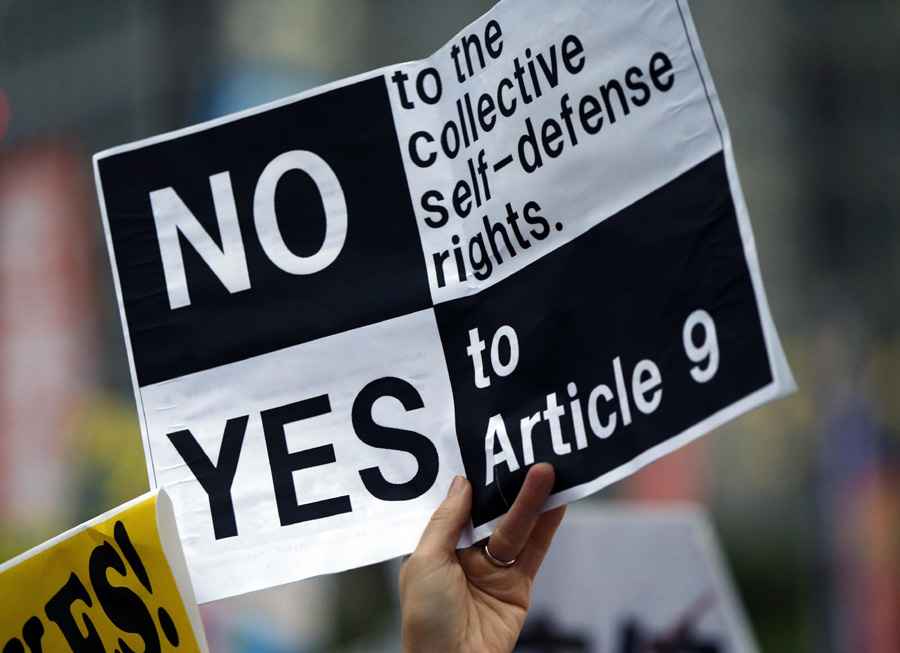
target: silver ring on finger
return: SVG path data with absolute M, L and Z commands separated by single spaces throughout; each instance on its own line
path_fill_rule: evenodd
M 487 542 L 484 547 L 484 552 L 489 562 L 498 567 L 505 568 L 512 566 L 516 562 L 516 558 L 506 561 L 501 560 L 495 557 L 490 551 Z

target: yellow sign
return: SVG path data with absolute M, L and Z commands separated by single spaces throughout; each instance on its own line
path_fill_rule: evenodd
M 176 531 L 171 504 L 166 494 L 161 490 L 143 496 L 72 530 L 0 566 L 0 644 L 2 653 L 36 653 L 44 651 L 98 652 L 114 651 L 118 653 L 207 652 L 207 646 Z

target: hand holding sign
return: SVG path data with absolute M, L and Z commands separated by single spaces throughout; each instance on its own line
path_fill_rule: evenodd
M 540 514 L 556 479 L 552 466 L 542 462 L 531 469 L 515 502 L 490 538 L 490 551 L 499 560 L 516 562 L 507 566 L 500 566 L 485 555 L 488 544 L 455 551 L 462 529 L 469 516 L 472 502 L 471 485 L 461 477 L 455 478 L 445 501 L 434 514 L 415 551 L 404 564 L 400 576 L 400 593 L 403 610 L 403 650 L 407 652 L 433 650 L 495 652 L 512 650 L 528 611 L 531 585 L 565 512 L 565 506 Z
M 505 0 L 426 60 L 391 66 L 259 108 L 97 154 L 95 170 L 130 356 L 151 482 L 155 486 L 180 485 L 173 501 L 197 598 L 204 602 L 408 554 L 457 473 L 471 480 L 471 521 L 462 545 L 490 535 L 499 524 L 531 467 L 544 460 L 556 470 L 552 508 L 605 487 L 755 406 L 789 392 L 794 384 L 767 306 L 725 121 L 684 0 Z

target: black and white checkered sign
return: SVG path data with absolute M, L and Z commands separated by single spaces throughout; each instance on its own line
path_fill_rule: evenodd
M 229 117 L 98 154 L 95 167 L 132 368 L 152 485 L 170 488 L 197 595 L 201 602 L 408 553 L 455 473 L 465 474 L 475 487 L 470 541 L 488 534 L 512 500 L 530 464 L 550 460 L 557 470 L 554 506 L 596 491 L 746 410 L 791 390 L 793 382 L 768 311 L 724 119 L 683 1 L 518 0 L 502 3 L 427 60 L 391 67 Z

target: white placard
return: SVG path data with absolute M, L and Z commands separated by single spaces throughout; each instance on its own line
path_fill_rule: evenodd
M 465 473 L 474 485 L 473 524 L 463 543 L 488 535 L 508 506 L 531 464 L 547 459 L 558 469 L 552 506 L 592 493 L 751 408 L 790 391 L 794 386 L 767 305 L 726 125 L 684 1 L 520 0 L 502 2 L 427 60 L 388 67 L 244 112 L 97 154 L 95 168 L 153 486 L 181 483 L 173 498 L 196 591 L 201 602 L 408 553 L 455 473 Z

